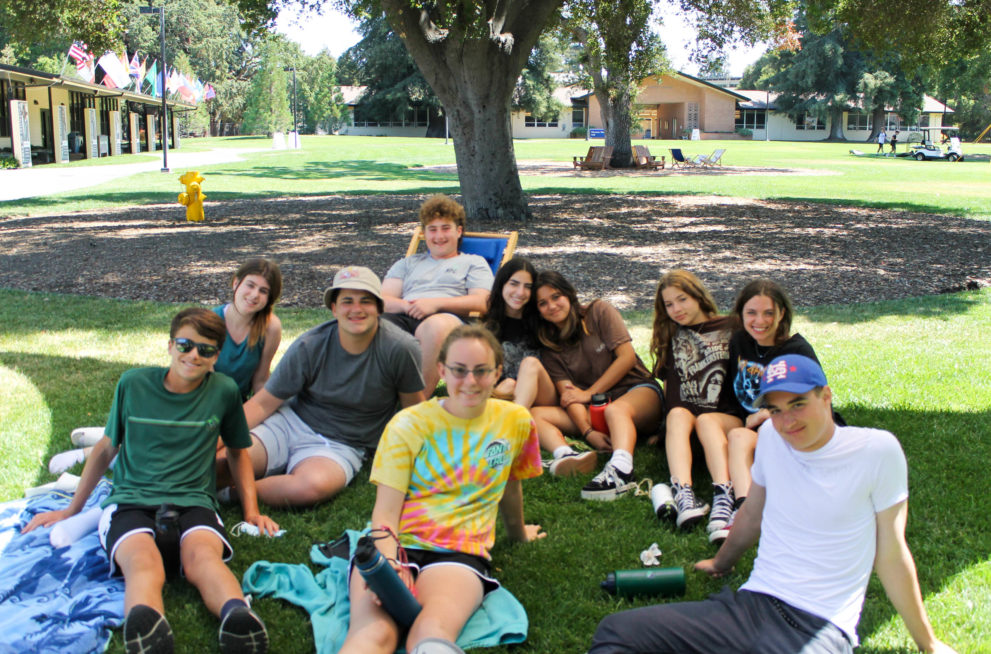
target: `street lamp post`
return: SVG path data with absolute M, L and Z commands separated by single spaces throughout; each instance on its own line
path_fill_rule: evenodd
M 163 151 L 163 164 L 161 172 L 166 173 L 170 172 L 167 161 L 168 157 L 168 131 L 166 93 L 165 86 L 166 61 L 165 56 L 165 13 L 164 6 L 158 7 L 145 7 L 143 6 L 138 9 L 141 14 L 159 14 L 160 22 L 160 58 L 162 66 L 160 71 L 162 85 L 161 92 L 162 105 L 161 114 L 161 127 Z
M 299 142 L 297 127 L 297 106 L 296 101 L 297 97 L 296 90 L 296 70 L 295 66 L 284 67 L 284 71 L 292 71 L 293 75 L 293 101 L 292 105 L 293 121 L 293 147 L 295 150 L 298 146 Z

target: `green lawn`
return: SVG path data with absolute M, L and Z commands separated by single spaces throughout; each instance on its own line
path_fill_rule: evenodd
M 899 436 L 909 461 L 911 497 L 908 530 L 928 608 L 939 633 L 963 652 L 991 652 L 991 565 L 987 556 L 991 518 L 982 510 L 991 492 L 985 465 L 991 457 L 991 361 L 987 335 L 991 332 L 991 288 L 980 291 L 891 302 L 806 309 L 798 317 L 795 327 L 811 341 L 823 361 L 840 409 L 849 422 L 889 429 Z M 176 306 L 0 290 L 0 384 L 5 389 L 0 399 L 0 500 L 20 496 L 23 488 L 51 480 L 45 465 L 52 454 L 70 447 L 68 435 L 73 426 L 101 424 L 109 409 L 114 385 L 121 372 L 135 365 L 166 365 L 167 323 Z M 597 586 L 609 570 L 638 567 L 638 553 L 656 541 L 663 551 L 663 565 L 685 567 L 713 553 L 701 529 L 685 536 L 657 522 L 645 497 L 628 497 L 612 503 L 584 502 L 577 495 L 583 479 L 562 480 L 544 477 L 524 483 L 527 519 L 540 523 L 550 536 L 529 546 L 508 543 L 500 531 L 493 557 L 498 576 L 529 610 L 530 638 L 524 646 L 492 652 L 584 653 L 597 621 L 609 612 L 644 604 L 607 596 Z M 271 511 L 289 534 L 274 542 L 239 537 L 233 567 L 239 575 L 255 559 L 306 563 L 311 543 L 333 538 L 346 528 L 360 528 L 369 517 L 375 494 L 365 471 L 341 497 L 312 511 Z M 181 582 L 169 586 L 165 600 L 183 652 L 215 651 L 215 624 L 189 586 Z M 866 652 L 913 652 L 909 638 L 876 580 L 870 586 L 860 631 Z M 277 600 L 263 599 L 255 604 L 271 631 L 274 653 L 313 652 L 309 620 L 303 611 Z M 282 349 L 304 330 L 328 318 L 325 309 L 279 309 L 286 330 Z M 660 453 L 641 447 L 636 456 L 636 476 L 658 480 L 668 475 Z M 640 354 L 645 355 L 651 316 L 642 312 L 625 314 Z M 689 571 L 687 597 L 697 600 L 722 584 Z M 738 586 L 750 569 L 749 557 L 729 582 Z M 240 519 L 237 510 L 224 509 L 228 526 Z M 116 636 L 109 651 L 123 651 Z M 700 488 L 706 474 L 699 468 Z
M 984 219 L 991 216 L 990 168 L 987 161 L 941 162 L 918 162 L 909 159 L 854 157 L 848 153 L 851 148 L 870 149 L 863 143 L 808 143 L 733 141 L 646 141 L 655 156 L 668 155 L 669 147 L 681 147 L 690 154 L 726 147 L 725 165 L 807 170 L 804 175 L 708 175 L 596 176 L 589 174 L 568 177 L 524 176 L 521 181 L 527 193 L 712 194 L 745 197 L 826 202 L 935 212 Z M 268 150 L 248 154 L 245 161 L 201 167 L 208 201 L 244 198 L 321 195 L 339 193 L 396 193 L 459 192 L 456 173 L 423 169 L 430 166 L 454 163 L 454 147 L 441 139 L 328 136 L 304 136 L 302 151 Z M 0 206 L 0 217 L 154 203 L 175 203 L 175 195 L 181 188 L 176 179 L 186 169 L 174 168 L 172 173 L 148 172 L 92 188 L 45 197 L 7 202 Z M 589 144 L 582 140 L 558 139 L 516 140 L 517 159 L 570 162 L 572 156 L 585 153 Z M 259 136 L 183 140 L 180 152 L 224 148 L 269 148 L 270 140 Z M 964 145 L 967 154 L 991 154 L 991 145 Z M 121 162 L 149 161 L 148 154 L 122 156 Z M 87 166 L 96 164 L 81 160 L 64 166 Z

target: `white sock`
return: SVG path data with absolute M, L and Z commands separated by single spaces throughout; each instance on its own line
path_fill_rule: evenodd
M 568 454 L 572 454 L 575 452 L 571 446 L 566 444 L 558 447 L 553 451 L 553 457 L 555 460 L 560 458 Z
M 95 507 L 59 522 L 53 526 L 50 535 L 50 542 L 52 546 L 58 548 L 70 545 L 97 528 L 103 509 Z
M 620 472 L 624 474 L 628 474 L 632 472 L 633 466 L 633 459 L 632 454 L 623 450 L 614 450 L 609 463 Z
M 84 449 L 80 448 L 56 454 L 51 458 L 48 468 L 51 474 L 58 475 L 64 472 L 73 466 L 85 460 Z

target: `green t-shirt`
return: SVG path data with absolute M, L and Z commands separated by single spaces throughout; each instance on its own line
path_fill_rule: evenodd
M 228 447 L 247 448 L 252 444 L 236 382 L 224 375 L 209 373 L 198 388 L 188 393 L 179 394 L 166 390 L 164 383 L 167 368 L 150 367 L 129 370 L 122 375 L 117 387 L 105 434 L 119 451 L 114 470 L 114 489 L 103 505 L 126 503 L 154 506 L 164 503 L 218 509 L 215 494 L 215 458 L 217 437 L 221 436 Z

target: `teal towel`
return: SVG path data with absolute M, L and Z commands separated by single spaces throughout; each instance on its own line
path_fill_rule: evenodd
M 335 556 L 327 556 L 314 544 L 310 553 L 313 563 L 325 568 L 315 575 L 306 564 L 271 563 L 266 561 L 255 562 L 245 573 L 242 585 L 244 591 L 258 597 L 273 596 L 301 607 L 310 615 L 317 654 L 337 654 L 344 641 L 349 623 L 350 611 L 347 585 L 348 559 Z M 527 639 L 528 619 L 524 608 L 508 590 L 501 587 L 485 596 L 482 604 L 466 624 L 456 642 L 463 649 L 467 649 L 519 643 Z M 351 553 L 362 532 L 347 530 Z

